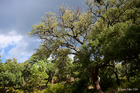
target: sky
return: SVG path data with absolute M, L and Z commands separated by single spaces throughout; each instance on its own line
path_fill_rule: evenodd
M 7 61 L 5 60 L 7 59 L 11 59 L 16 58 L 18 63 L 24 62 L 29 59 L 32 54 L 36 52 L 34 49 L 40 48 L 39 47 L 40 40 L 38 38 L 34 37 L 31 38 L 31 37 L 26 33 L 31 31 L 34 24 L 38 24 L 42 21 L 41 17 L 45 16 L 45 13 L 50 11 L 51 12 L 58 14 L 58 6 L 61 6 L 63 3 L 66 4 L 75 9 L 77 9 L 77 7 L 80 7 L 82 9 L 86 9 L 85 0 L 0 0 L 0 53 L 2 61 L 3 62 Z M 73 56 L 74 55 L 70 55 L 71 59 Z

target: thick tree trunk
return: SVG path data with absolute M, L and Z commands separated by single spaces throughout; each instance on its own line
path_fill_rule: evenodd
M 97 92 L 102 93 L 104 92 L 102 91 L 100 85 L 98 81 L 97 74 L 98 76 L 98 68 L 97 70 L 96 68 L 94 73 L 91 67 L 90 70 L 91 73 L 94 86 Z
M 115 66 L 115 61 L 114 59 L 113 66 L 113 70 L 115 74 L 117 80 L 117 84 L 120 86 L 119 78 L 118 77 Z

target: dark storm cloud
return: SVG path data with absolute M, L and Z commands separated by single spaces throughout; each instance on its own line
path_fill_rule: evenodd
M 56 13 L 58 12 L 58 6 L 62 5 L 62 3 L 67 4 L 76 9 L 78 7 L 85 7 L 84 0 L 53 0 L 12 0 L 14 1 L 8 0 L 2 0 L 0 6 L 0 29 L 2 29 L 7 28 L 5 29 L 11 28 L 15 28 L 18 33 L 24 35 L 28 32 L 31 31 L 32 27 L 31 26 L 35 24 L 38 24 L 41 20 L 41 16 L 44 16 L 45 14 L 45 12 L 49 12 L 50 11 Z M 6 29 L 5 32 L 7 31 Z
M 1 0 L 0 3 L 0 30 L 3 29 L 7 29 L 14 28 L 16 25 L 16 14 L 15 16 L 16 11 L 14 6 L 14 2 L 11 0 Z
M 73 0 L 59 0 L 58 2 L 58 0 L 54 2 L 54 0 L 38 0 L 38 1 L 36 0 L 36 2 L 33 0 L 32 0 L 29 2 L 25 0 L 25 1 L 21 3 L 20 1 L 18 2 L 19 4 L 16 9 L 17 9 L 17 30 L 21 32 L 18 33 L 26 34 L 26 32 L 28 32 L 32 29 L 31 26 L 35 24 L 37 24 L 42 20 L 41 17 L 42 16 L 44 16 L 46 12 L 52 11 L 50 12 L 57 13 L 58 11 L 58 7 L 56 7 L 62 5 L 62 3 L 64 3 L 70 5 L 71 7 L 73 6 L 74 8 L 78 8 L 76 7 L 80 6 L 82 7 L 84 2 L 80 2 L 82 1 L 80 0 L 76 2 Z M 24 5 L 21 5 L 22 4 Z

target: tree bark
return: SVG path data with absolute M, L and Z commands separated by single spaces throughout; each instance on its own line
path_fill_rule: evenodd
M 46 85 L 47 87 L 47 85 L 51 80 L 51 76 L 49 76 L 47 80 Z
M 114 59 L 113 66 L 113 70 L 115 74 L 117 80 L 117 84 L 120 86 L 119 78 L 118 77 L 115 66 L 115 61 Z
M 53 78 L 55 77 L 52 77 L 51 82 L 52 86 L 53 84 Z
M 98 81 L 97 74 L 98 76 L 98 70 L 99 69 L 95 68 L 95 72 L 94 73 L 92 68 L 90 68 L 90 70 L 92 78 L 93 83 L 95 88 L 98 93 L 104 93 L 101 89 L 100 85 Z
M 5 93 L 6 87 L 6 85 L 4 83 L 3 93 Z
M 137 58 L 137 62 L 138 72 L 140 72 L 140 68 L 139 65 L 140 67 L 139 57 L 138 55 Z

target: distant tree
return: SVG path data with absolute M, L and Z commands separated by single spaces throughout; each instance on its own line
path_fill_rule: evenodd
M 31 73 L 30 69 L 31 67 L 31 63 L 30 65 L 27 59 L 26 61 L 20 64 L 22 68 L 22 76 L 24 79 L 24 80 L 26 84 L 22 87 L 26 87 L 27 88 L 29 84 L 29 78 L 31 77 Z
M 2 62 L 1 58 L 1 54 L 0 57 L 0 64 Z
M 1 70 L 0 75 L 1 79 L 0 77 L 0 82 L 3 87 L 4 87 L 4 91 L 6 86 L 17 88 L 19 88 L 21 85 L 22 87 L 22 85 L 24 81 L 24 80 L 22 76 L 22 71 L 21 73 L 22 67 L 21 69 L 19 62 L 18 64 L 16 60 L 14 57 L 12 62 L 12 59 L 7 59 L 5 63 L 0 64 L 1 65 L 3 66 L 3 70 Z

